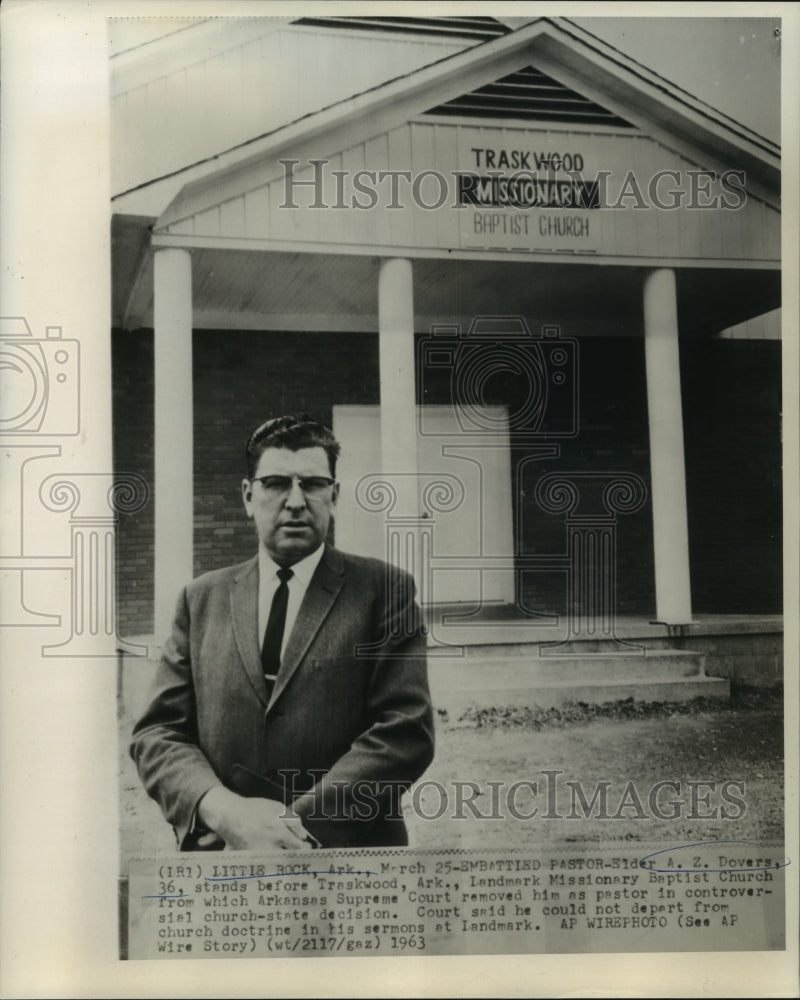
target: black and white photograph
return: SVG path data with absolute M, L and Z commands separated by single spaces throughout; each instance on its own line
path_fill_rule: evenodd
M 2 766 L 10 776 L 2 863 L 15 899 L 25 900 L 25 871 L 36 871 L 36 917 L 57 885 L 57 952 L 86 955 L 105 970 L 16 967 L 7 995 L 139 991 L 222 996 L 267 995 L 703 995 L 792 995 L 797 986 L 797 280 L 796 131 L 796 15 L 784 5 L 527 4 L 255 3 L 59 4 L 64 21 L 11 4 L 4 14 L 4 207 L 25 179 L 25 197 L 3 212 L 6 269 L 2 310 L 3 624 L 9 657 Z M 84 46 L 91 59 L 34 102 L 37 139 L 64 153 L 33 167 L 8 151 L 14 136 L 29 134 L 19 94 L 38 77 L 21 53 L 54 52 L 54 73 Z M 99 930 L 71 926 L 83 895 Z M 43 954 L 42 932 L 18 928 L 15 937 Z

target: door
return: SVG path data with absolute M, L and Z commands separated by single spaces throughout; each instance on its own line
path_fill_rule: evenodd
M 514 583 L 510 448 L 505 407 L 491 407 L 494 427 L 490 447 L 459 427 L 452 406 L 425 406 L 419 413 L 422 432 L 417 434 L 419 522 L 432 533 L 431 583 L 429 603 L 514 603 Z M 369 510 L 364 502 L 365 477 L 379 478 L 382 471 L 380 456 L 381 427 L 379 406 L 334 406 L 333 411 L 333 431 L 343 447 L 337 474 L 342 486 L 335 524 L 336 545 L 344 551 L 387 559 L 387 529 L 391 521 L 391 511 Z M 487 569 L 483 564 L 487 556 L 507 558 L 507 568 Z

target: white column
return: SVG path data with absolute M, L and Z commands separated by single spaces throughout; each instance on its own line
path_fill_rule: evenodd
M 680 377 L 676 287 L 674 270 L 659 269 L 647 273 L 643 288 L 646 368 L 650 443 L 657 619 L 670 624 L 685 624 L 691 622 L 691 603 L 685 469 Z
M 413 282 L 412 263 L 409 259 L 389 258 L 380 262 L 378 303 L 379 319 L 379 339 L 381 452 L 381 477 L 396 497 L 385 515 L 384 528 L 387 560 L 404 569 L 415 578 L 419 600 L 426 604 L 433 599 L 430 581 L 430 522 L 422 520 L 419 498 L 415 372 Z
M 415 377 L 413 280 L 411 260 L 391 257 L 380 262 L 378 298 L 381 420 L 381 449 L 382 471 L 390 476 L 398 491 L 397 513 L 407 516 L 419 515 L 417 496 L 417 435 Z
M 155 430 L 155 640 L 158 645 L 167 639 L 179 590 L 193 577 L 193 449 L 191 253 L 180 248 L 160 248 L 154 253 L 154 316 Z

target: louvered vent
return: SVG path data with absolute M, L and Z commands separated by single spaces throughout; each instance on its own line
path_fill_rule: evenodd
M 532 67 L 528 67 L 486 86 L 429 110 L 427 114 L 485 118 L 507 118 L 568 124 L 589 124 L 631 128 L 629 123 Z
M 445 17 L 441 18 L 429 17 L 305 17 L 292 22 L 295 24 L 331 28 L 355 29 L 434 36 L 445 36 L 467 38 L 482 41 L 507 34 L 512 30 L 492 17 Z

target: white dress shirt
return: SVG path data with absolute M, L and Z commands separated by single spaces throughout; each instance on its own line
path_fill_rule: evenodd
M 281 649 L 281 657 L 284 652 L 304 596 L 324 551 L 324 542 L 313 553 L 291 566 L 293 574 L 288 583 L 288 594 L 287 611 Z M 259 648 L 263 647 L 263 641 L 274 595 L 280 583 L 277 573 L 281 567 L 274 562 L 263 547 L 259 545 L 258 556 L 259 577 L 258 622 Z

